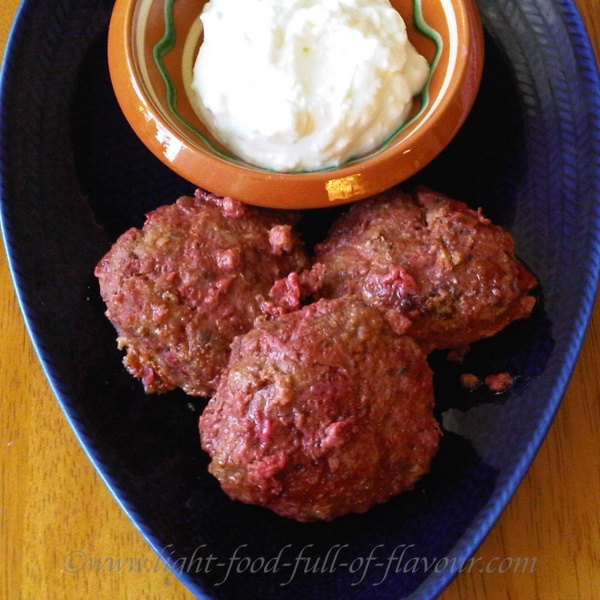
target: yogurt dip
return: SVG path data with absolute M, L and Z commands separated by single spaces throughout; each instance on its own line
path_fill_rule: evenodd
M 408 40 L 404 20 L 387 0 L 209 0 L 201 15 L 204 38 L 194 66 L 192 84 L 194 108 L 211 133 L 236 155 L 254 165 L 282 172 L 317 170 L 335 166 L 375 150 L 408 118 L 414 96 L 422 90 L 429 74 L 429 65 Z

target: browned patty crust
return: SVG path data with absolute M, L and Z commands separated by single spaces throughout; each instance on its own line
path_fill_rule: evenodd
M 273 320 L 259 319 L 254 329 L 233 341 L 231 360 L 218 388 L 199 421 L 202 446 L 213 457 L 209 468 L 230 498 L 267 507 L 281 515 L 301 521 L 326 520 L 352 512 L 362 512 L 404 490 L 410 489 L 427 470 L 438 447 L 439 429 L 433 415 L 432 375 L 423 352 L 411 337 L 395 335 L 381 312 L 351 297 L 317 302 Z
M 124 233 L 97 266 L 95 271 L 107 309 L 106 314 L 117 330 L 119 346 L 127 350 L 124 362 L 128 370 L 143 381 L 146 392 L 163 392 L 179 387 L 190 395 L 209 396 L 215 391 L 221 372 L 226 367 L 232 338 L 249 330 L 260 311 L 258 297 L 266 296 L 275 281 L 307 266 L 308 260 L 290 224 L 295 219 L 291 213 L 270 211 L 249 207 L 233 200 L 198 190 L 195 197 L 181 197 L 175 204 L 161 207 L 149 213 L 142 230 L 133 228 Z
M 513 240 L 505 230 L 493 224 L 478 211 L 471 210 L 464 204 L 423 188 L 412 195 L 394 189 L 373 198 L 356 203 L 334 223 L 325 241 L 316 247 L 314 260 L 325 265 L 325 275 L 320 295 L 327 298 L 356 295 L 366 303 L 385 311 L 392 311 L 400 321 L 407 317 L 411 323 L 408 333 L 421 341 L 426 349 L 459 347 L 497 333 L 512 321 L 529 315 L 536 301 L 528 293 L 537 281 L 515 258 Z M 405 322 L 399 322 L 399 328 L 407 327 Z

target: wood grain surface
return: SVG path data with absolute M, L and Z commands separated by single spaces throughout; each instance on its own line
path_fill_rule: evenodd
M 4 256 L 0 250 L 0 552 L 0 599 L 136 600 L 144 599 L 183 600 L 193 596 L 160 569 L 149 573 L 68 571 L 68 556 L 77 550 L 94 559 L 137 557 L 155 562 L 154 554 L 114 500 L 84 454 L 50 390 L 34 354 L 20 314 Z M 476 553 L 480 564 L 490 567 L 461 573 L 441 596 L 442 600 L 491 599 L 589 600 L 600 597 L 600 313 L 598 302 L 581 354 L 567 392 L 551 430 L 522 483 L 499 520 Z M 600 0 L 576 0 L 596 49 L 600 51 Z M 0 54 L 4 48 L 9 29 L 18 4 L 17 0 L 0 0 Z M 506 569 L 507 559 L 536 558 L 534 572 Z

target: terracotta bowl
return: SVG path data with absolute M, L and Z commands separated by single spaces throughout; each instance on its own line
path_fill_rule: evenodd
M 409 178 L 438 155 L 454 136 L 468 115 L 479 87 L 483 64 L 483 33 L 475 0 L 441 0 L 434 2 L 419 0 L 392 0 L 392 4 L 405 19 L 409 38 L 418 51 L 427 58 L 431 66 L 430 78 L 421 96 L 417 98 L 410 120 L 375 152 L 333 169 L 302 173 L 280 173 L 253 166 L 234 156 L 215 141 L 196 115 L 189 100 L 192 69 L 202 38 L 200 16 L 205 0 L 116 0 L 110 26 L 108 48 L 110 73 L 118 101 L 132 128 L 149 149 L 174 171 L 195 185 L 224 196 L 229 196 L 251 204 L 277 208 L 313 208 L 352 202 L 380 192 Z

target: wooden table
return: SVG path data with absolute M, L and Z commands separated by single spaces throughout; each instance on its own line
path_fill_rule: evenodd
M 64 569 L 65 557 L 74 551 L 84 551 L 89 558 L 147 557 L 153 562 L 154 555 L 116 503 L 88 461 L 61 412 L 42 373 L 25 330 L 8 273 L 4 252 L 0 252 L 0 472 L 0 599 L 138 600 L 142 598 L 167 600 L 190 599 L 191 595 L 170 577 L 165 583 L 164 572 L 68 572 Z M 481 564 L 500 565 L 503 558 L 536 558 L 535 572 L 479 572 L 479 568 L 459 575 L 440 598 L 444 600 L 498 599 L 589 600 L 600 596 L 600 305 L 598 302 L 572 381 L 549 434 L 526 477 L 500 519 L 477 552 Z M 600 52 L 600 0 L 576 0 L 596 47 Z M 19 1 L 0 0 L 0 53 L 4 47 L 8 30 Z

